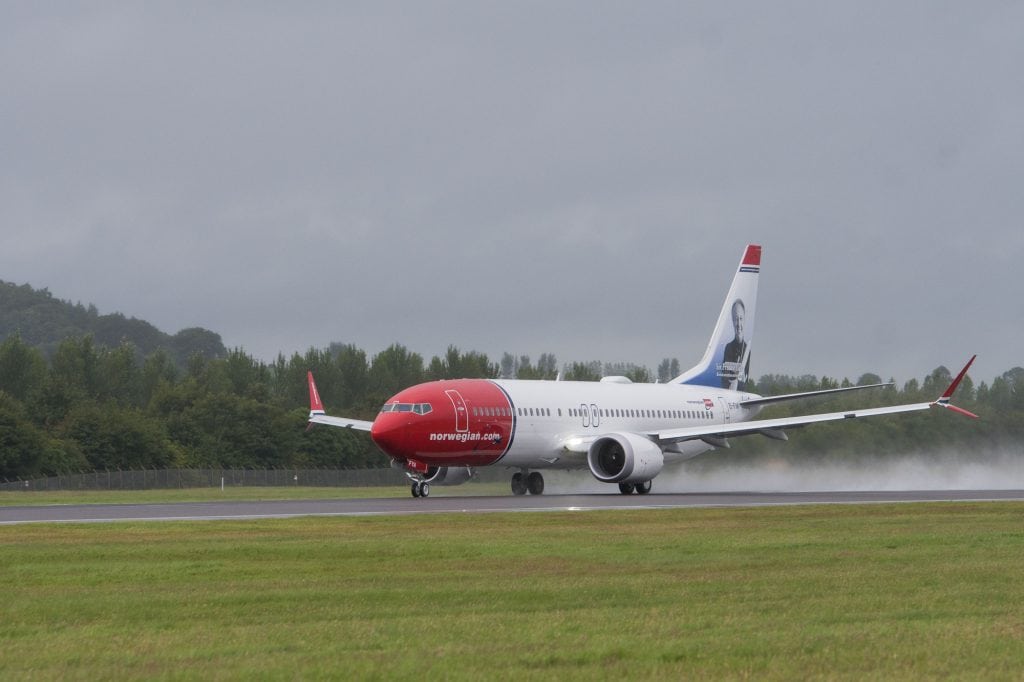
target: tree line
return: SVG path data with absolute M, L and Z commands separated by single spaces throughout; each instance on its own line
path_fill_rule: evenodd
M 549 379 L 598 380 L 604 375 L 625 375 L 636 381 L 652 381 L 652 373 L 640 365 L 585 362 L 558 363 L 553 354 L 542 354 L 537 361 L 507 353 L 495 362 L 479 351 L 462 352 L 455 346 L 429 360 L 397 343 L 372 356 L 354 345 L 336 344 L 263 363 L 237 348 L 218 356 L 195 351 L 182 366 L 165 347 L 144 354 L 130 341 L 107 347 L 90 335 L 67 337 L 47 353 L 14 333 L 0 343 L 0 478 L 9 479 L 98 470 L 180 468 L 364 467 L 384 465 L 387 461 L 364 433 L 321 427 L 306 431 L 308 408 L 306 372 L 312 370 L 329 413 L 372 420 L 385 400 L 403 388 L 428 380 L 489 377 Z M 796 457 L 802 453 L 903 452 L 948 444 L 976 448 L 1024 441 L 1024 370 L 1016 366 L 987 384 L 974 385 L 968 376 L 954 401 L 984 417 L 977 423 L 949 414 L 918 414 L 820 426 L 792 431 L 790 444 L 756 437 L 736 439 L 735 453 L 758 455 L 782 450 Z M 950 371 L 940 366 L 922 381 L 820 401 L 810 408 L 805 402 L 774 407 L 765 416 L 934 399 L 950 381 Z M 811 376 L 764 375 L 750 389 L 766 395 L 850 385 L 851 381 Z M 664 380 L 680 373 L 677 360 L 665 359 L 658 368 L 656 378 Z M 876 383 L 880 377 L 865 373 L 856 383 Z

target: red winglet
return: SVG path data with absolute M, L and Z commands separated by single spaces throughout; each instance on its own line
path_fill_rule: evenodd
M 311 371 L 308 371 L 307 373 L 311 413 L 324 413 L 324 409 Z
M 973 413 L 957 406 L 948 403 L 943 406 L 956 412 L 971 418 L 980 419 L 979 415 Z
M 967 363 L 942 395 L 941 398 L 949 400 L 967 372 L 969 368 L 977 356 L 975 354 Z
M 975 354 L 966 364 L 956 377 L 947 388 L 945 392 L 932 404 L 941 406 L 977 420 L 979 416 L 964 409 L 951 404 L 950 399 L 976 358 Z

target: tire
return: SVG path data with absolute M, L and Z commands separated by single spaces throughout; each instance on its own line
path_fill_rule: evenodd
M 652 481 L 648 480 L 643 482 L 637 483 L 635 486 L 636 493 L 643 495 L 650 493 L 652 486 Z
M 430 485 L 425 482 L 420 485 L 420 495 L 423 499 L 429 497 L 430 491 Z
M 531 472 L 527 477 L 526 484 L 528 491 L 531 495 L 541 495 L 544 490 L 544 482 L 543 475 L 539 472 Z
M 411 491 L 412 497 L 416 498 L 420 497 L 420 490 L 418 482 L 412 482 L 411 487 Z
M 513 494 L 518 496 L 527 494 L 527 485 L 522 472 L 518 472 L 512 475 L 511 486 Z
M 634 484 L 628 483 L 620 483 L 618 486 L 621 494 L 625 495 L 629 495 L 633 493 L 635 489 Z

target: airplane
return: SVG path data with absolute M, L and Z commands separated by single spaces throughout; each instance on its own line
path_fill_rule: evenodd
M 750 243 L 745 249 L 701 362 L 665 384 L 634 383 L 622 376 L 606 376 L 598 382 L 494 379 L 468 379 L 433 381 L 406 388 L 387 400 L 373 421 L 327 416 L 311 371 L 307 374 L 310 402 L 309 427 L 320 424 L 369 432 L 374 443 L 410 478 L 412 497 L 429 497 L 431 485 L 459 485 L 471 479 L 477 467 L 498 466 L 514 469 L 510 486 L 515 495 L 544 493 L 544 470 L 586 470 L 601 483 L 617 484 L 620 494 L 648 494 L 661 469 L 693 458 L 711 449 L 729 447 L 729 438 L 753 435 L 788 441 L 786 430 L 824 422 L 910 412 L 939 407 L 976 419 L 975 414 L 951 404 L 950 399 L 976 357 L 972 357 L 938 399 L 930 402 L 770 419 L 754 419 L 763 407 L 773 403 L 890 385 L 878 384 L 763 397 L 746 391 L 762 246 Z

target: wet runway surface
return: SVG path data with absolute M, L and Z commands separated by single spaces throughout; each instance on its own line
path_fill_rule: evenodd
M 223 502 L 157 504 L 115 504 L 0 507 L 0 525 L 30 523 L 201 520 L 237 520 L 310 516 L 359 516 L 449 513 L 552 512 L 628 509 L 653 509 L 823 504 L 900 503 L 947 501 L 1024 501 L 1024 490 L 942 490 L 938 491 L 844 491 L 778 493 L 741 492 L 632 495 L 607 494 L 599 495 L 570 495 L 459 497 L 346 499 L 342 500 Z

